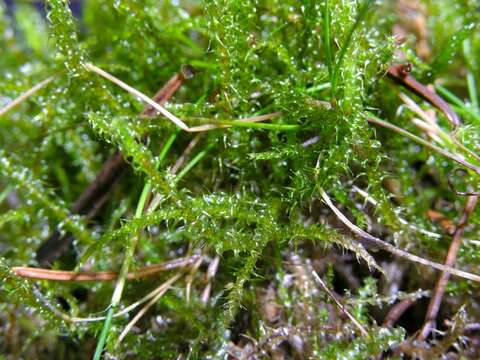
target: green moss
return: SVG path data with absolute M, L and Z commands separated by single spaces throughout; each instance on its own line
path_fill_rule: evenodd
M 65 336 L 74 343 L 63 357 L 75 359 L 81 349 L 90 356 L 101 332 L 101 322 L 64 324 L 55 318 L 60 309 L 70 316 L 87 316 L 109 307 L 114 286 L 106 281 L 84 284 L 26 280 L 12 274 L 12 266 L 35 265 L 35 251 L 57 227 L 76 238 L 71 252 L 78 270 L 119 270 L 123 262 L 132 262 L 132 272 L 146 265 L 196 253 L 206 256 L 204 265 L 127 283 L 120 308 L 139 300 L 176 272 L 183 276 L 144 316 L 117 347 L 117 338 L 132 316 L 114 317 L 105 348 L 110 355 L 122 358 L 172 358 L 182 353 L 185 358 L 223 358 L 239 350 L 266 358 L 281 354 L 300 358 L 363 358 L 390 351 L 410 335 L 399 324 L 389 330 L 378 325 L 391 304 L 402 297 L 387 290 L 400 287 L 405 297 L 433 287 L 436 274 L 417 269 L 359 242 L 322 203 L 318 189 L 325 189 L 342 212 L 360 228 L 423 257 L 442 262 L 451 239 L 442 222 L 433 221 L 426 213 L 433 209 L 455 224 L 459 218 L 466 200 L 451 190 L 478 191 L 478 173 L 458 170 L 458 164 L 400 135 L 367 123 L 371 113 L 456 154 L 478 167 L 479 119 L 477 84 L 480 72 L 475 55 L 479 53 L 478 13 L 475 2 L 424 1 L 414 13 L 425 18 L 430 55 L 415 54 L 415 36 L 408 35 L 404 45 L 396 45 L 391 29 L 405 22 L 404 14 L 390 4 L 370 1 L 308 1 L 248 0 L 180 1 L 128 0 L 82 1 L 80 13 L 67 0 L 46 1 L 46 17 L 31 4 L 22 2 L 11 11 L 0 3 L 0 108 L 52 75 L 53 81 L 0 117 L 0 269 L 2 310 L 10 316 L 35 312 L 15 328 L 28 339 L 22 349 L 6 350 L 29 359 L 42 342 L 61 344 Z M 412 123 L 413 112 L 400 106 L 399 87 L 384 76 L 391 62 L 400 62 L 399 49 L 414 63 L 413 74 L 423 81 L 433 81 L 439 92 L 462 117 L 463 124 L 454 131 L 456 142 L 436 143 Z M 199 135 L 182 131 L 160 115 L 147 119 L 139 115 L 144 104 L 127 92 L 88 69 L 87 63 L 95 64 L 150 97 L 186 63 L 196 67 L 196 76 L 184 84 L 164 107 L 190 125 L 215 124 L 232 125 Z M 71 213 L 72 205 L 101 168 L 104 161 L 116 150 L 124 156 L 127 168 L 110 192 L 97 216 L 89 218 Z M 446 313 L 457 314 L 456 304 L 471 300 L 465 311 L 466 323 L 477 315 L 476 284 L 460 279 L 451 280 L 446 296 L 451 297 Z M 478 239 L 479 211 L 472 213 L 457 260 L 457 267 L 472 270 L 479 264 Z M 336 290 L 369 336 L 363 338 L 311 277 L 313 269 L 328 279 L 328 286 Z M 275 112 L 282 113 L 266 122 L 244 123 L 235 120 Z M 437 112 L 438 125 L 450 136 L 450 127 L 443 115 Z M 221 263 L 214 277 L 206 268 L 219 255 Z M 403 272 L 397 285 L 390 282 L 393 269 Z M 151 212 L 141 211 L 153 197 L 158 204 Z M 408 93 L 424 111 L 432 106 Z M 49 334 L 32 331 L 48 321 Z M 271 339 L 280 339 L 277 348 L 267 347 Z M 52 267 L 64 269 L 66 260 L 61 259 Z M 135 255 L 124 256 L 138 244 Z M 202 300 L 210 286 L 209 302 Z M 457 341 L 456 333 L 447 340 Z

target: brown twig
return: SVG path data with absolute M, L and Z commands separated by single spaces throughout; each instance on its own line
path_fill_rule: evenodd
M 384 319 L 383 324 L 382 322 L 382 327 L 392 327 L 398 320 L 403 314 L 406 311 L 415 303 L 416 299 L 410 298 L 406 298 L 391 307 Z
M 101 207 L 98 200 L 103 198 L 104 203 L 106 199 L 105 194 L 107 194 L 113 185 L 120 177 L 127 167 L 127 165 L 120 152 L 117 151 L 109 157 L 102 167 L 95 179 L 82 193 L 77 199 L 71 208 L 71 212 L 77 214 L 84 215 L 88 218 L 92 218 L 97 214 Z M 52 234 L 48 240 L 41 245 L 37 252 L 36 258 L 38 263 L 42 266 L 47 266 L 60 257 L 66 250 L 74 238 L 70 233 L 62 236 L 58 228 Z M 156 103 L 163 104 L 168 101 L 185 81 L 193 76 L 193 70 L 189 67 L 184 67 L 181 72 L 176 74 L 154 95 L 153 99 Z M 151 116 L 155 115 L 157 110 L 152 105 L 146 105 L 140 115 Z
M 399 64 L 390 66 L 387 73 L 394 81 L 405 87 L 423 99 L 431 104 L 442 112 L 443 112 L 446 117 L 451 124 L 456 127 L 461 124 L 459 117 L 445 101 L 438 95 L 419 82 L 410 74 L 411 70 L 411 63 Z
M 175 74 L 153 97 L 153 101 L 159 104 L 164 104 L 172 97 L 185 81 L 193 78 L 195 74 L 195 71 L 193 67 L 188 65 L 184 65 L 179 73 Z M 151 117 L 157 115 L 158 111 L 151 105 L 147 105 L 142 112 L 140 116 L 144 116 Z
M 40 291 L 35 285 L 33 288 L 33 292 L 36 298 L 48 309 L 56 316 L 60 318 L 65 321 L 72 322 L 94 322 L 101 321 L 105 320 L 106 316 L 86 317 L 73 317 L 57 309 Z M 113 314 L 113 318 L 122 316 L 126 314 L 148 301 L 157 296 L 164 291 L 165 285 L 163 284 L 158 287 L 139 300 L 133 303 L 119 311 Z
M 109 281 L 116 280 L 118 276 L 118 272 L 110 271 L 88 272 L 78 272 L 27 267 L 13 267 L 12 270 L 15 274 L 21 277 L 39 280 L 64 281 Z M 127 279 L 138 279 L 152 276 L 160 272 L 167 271 L 173 269 L 185 267 L 195 263 L 202 258 L 198 255 L 194 255 L 186 258 L 181 258 L 153 265 L 143 267 L 133 272 L 127 274 Z
M 426 314 L 423 326 L 416 338 L 420 341 L 424 341 L 428 336 L 435 323 L 435 320 L 439 311 L 442 300 L 450 275 L 448 272 L 443 272 L 438 279 L 429 304 Z M 478 196 L 470 196 L 467 200 L 464 210 L 453 235 L 452 241 L 448 250 L 444 264 L 450 267 L 454 266 L 459 248 L 461 244 L 466 224 L 470 215 L 474 210 L 478 200 Z
M 176 174 L 177 172 L 187 159 L 194 148 L 198 143 L 203 135 L 199 133 L 191 140 L 181 155 L 177 160 L 174 165 L 170 170 L 172 174 Z

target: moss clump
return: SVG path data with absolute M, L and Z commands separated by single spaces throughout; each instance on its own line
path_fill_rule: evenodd
M 1 350 L 9 358 L 83 358 L 109 356 L 120 358 L 363 358 L 377 356 L 474 354 L 477 335 L 468 328 L 478 321 L 478 283 L 456 277 L 449 280 L 436 327 L 445 333 L 424 338 L 421 347 L 410 341 L 420 328 L 438 273 L 373 248 L 348 221 L 382 239 L 423 258 L 442 264 L 467 198 L 457 193 L 478 191 L 480 114 L 477 89 L 480 70 L 475 56 L 480 50 L 475 2 L 424 1 L 419 4 L 405 0 L 396 4 L 368 1 L 169 1 L 137 0 L 72 2 L 49 0 L 43 9 L 31 4 L 0 5 L 0 144 L 0 266 Z M 115 271 L 104 276 L 117 281 L 71 282 L 23 279 L 17 266 L 38 266 L 36 252 L 54 233 L 67 244 L 50 268 L 75 271 Z M 462 125 L 453 130 L 443 113 L 384 77 L 391 63 L 412 61 L 412 76 L 435 85 L 438 92 L 462 118 Z M 187 63 L 197 69 L 194 77 L 183 83 L 164 107 L 173 117 L 139 115 L 144 107 L 136 91 L 151 96 Z M 75 213 L 78 195 L 95 179 L 106 159 L 118 150 L 126 164 L 114 184 L 93 199 L 88 212 Z M 479 273 L 478 241 L 480 214 L 470 213 L 455 267 Z M 368 123 L 373 113 L 435 146 L 425 147 L 400 134 Z M 381 323 L 393 303 L 411 300 L 413 309 L 389 326 Z M 148 278 L 134 278 L 149 266 L 181 257 L 188 265 L 175 265 Z M 315 279 L 320 275 L 356 322 L 351 319 Z M 347 221 L 325 206 L 324 190 Z M 134 88 L 127 91 L 108 79 L 109 74 Z M 186 124 L 186 132 L 170 121 L 174 116 Z M 453 155 L 446 159 L 436 148 Z M 190 132 L 195 126 L 208 131 Z

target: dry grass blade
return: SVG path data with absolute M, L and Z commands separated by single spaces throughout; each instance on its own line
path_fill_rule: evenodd
M 181 71 L 177 73 L 171 78 L 167 82 L 152 98 L 158 104 L 162 105 L 170 99 L 171 99 L 176 92 L 182 85 L 185 81 L 194 78 L 194 70 L 187 66 L 183 66 Z M 142 112 L 140 116 L 143 117 L 152 117 L 156 115 L 157 111 L 151 106 L 146 106 Z
M 206 304 L 209 300 L 212 287 L 212 280 L 215 276 L 218 270 L 219 265 L 220 261 L 220 257 L 217 255 L 212 261 L 209 265 L 207 270 L 206 277 L 207 284 L 201 294 L 200 298 L 203 303 Z
M 118 346 L 120 342 L 124 339 L 131 329 L 141 318 L 165 293 L 173 284 L 175 282 L 183 275 L 181 274 L 176 274 L 157 288 L 158 290 L 157 294 L 143 307 L 127 325 L 122 332 L 119 337 L 115 345 Z
M 41 89 L 48 85 L 54 78 L 53 76 L 42 81 L 31 88 L 10 102 L 0 109 L 0 117 L 4 115 L 27 99 L 36 92 Z
M 89 317 L 72 317 L 65 313 L 59 310 L 47 299 L 43 295 L 37 287 L 33 287 L 33 292 L 37 299 L 48 309 L 56 316 L 65 321 L 74 323 L 83 322 L 96 322 L 105 320 L 107 318 L 105 316 Z M 157 296 L 164 288 L 164 283 L 136 302 L 113 314 L 113 318 L 119 317 L 128 313 L 144 303 Z
M 358 321 L 346 308 L 340 301 L 330 290 L 323 281 L 317 273 L 317 272 L 313 270 L 312 273 L 313 277 L 315 280 L 335 303 L 340 310 L 347 316 L 358 329 L 362 335 L 363 336 L 368 336 L 368 332 L 365 329 Z
M 456 154 L 454 154 L 439 147 L 401 128 L 370 115 L 371 116 L 367 116 L 367 121 L 383 127 L 394 131 L 428 148 L 449 159 L 454 161 L 463 166 L 479 174 L 480 174 L 480 168 L 472 164 Z
M 446 266 L 442 264 L 426 259 L 397 248 L 392 245 L 387 243 L 384 241 L 369 234 L 355 225 L 337 208 L 334 205 L 324 190 L 320 188 L 320 193 L 323 200 L 327 205 L 337 216 L 339 220 L 343 223 L 355 234 L 367 243 L 369 243 L 374 246 L 391 253 L 394 255 L 405 258 L 410 261 L 419 263 L 451 274 L 457 276 L 474 281 L 480 282 L 480 275 L 475 274 L 456 269 L 450 266 Z
M 238 122 L 243 122 L 247 123 L 260 122 L 266 121 L 281 115 L 281 111 L 267 114 L 255 116 L 236 120 Z M 189 132 L 203 132 L 216 129 L 226 128 L 233 127 L 229 124 L 206 124 L 203 125 L 192 127 L 187 130 Z
M 457 146 L 466 153 L 474 158 L 478 161 L 480 161 L 480 156 L 471 150 L 458 140 L 456 136 L 450 133 L 446 132 L 440 128 L 433 117 L 428 114 L 416 103 L 404 93 L 400 93 L 399 96 L 400 98 L 410 110 L 419 116 L 423 119 L 423 121 L 413 118 L 412 122 L 423 131 L 427 133 L 430 137 L 440 144 L 444 144 L 446 142 Z
M 167 110 L 162 106 L 157 103 L 149 97 L 141 92 L 125 83 L 107 72 L 96 66 L 90 63 L 85 64 L 85 66 L 90 71 L 94 72 L 108 80 L 114 83 L 128 92 L 134 95 L 143 101 L 162 114 L 182 129 L 184 130 L 188 130 L 188 126 L 181 120 Z
M 21 277 L 39 280 L 66 281 L 110 281 L 118 279 L 118 272 L 109 271 L 91 272 L 78 272 L 26 267 L 13 267 L 12 270 L 15 274 Z M 143 278 L 157 274 L 157 273 L 173 269 L 185 267 L 190 265 L 202 258 L 198 254 L 190 257 L 177 259 L 154 265 L 143 267 L 134 272 L 129 272 L 126 278 L 130 280 Z
M 433 238 L 440 238 L 444 235 L 427 230 L 424 229 L 409 223 L 407 220 L 399 216 L 398 217 L 398 221 L 402 224 L 407 226 L 411 229 Z M 365 191 L 354 185 L 351 189 L 363 197 L 366 201 L 374 206 L 378 206 L 378 201 L 373 198 L 370 194 Z
M 400 92 L 398 96 L 403 101 L 407 108 L 417 115 L 422 119 L 429 124 L 434 126 L 438 126 L 436 123 L 435 119 L 424 111 L 415 101 L 405 94 L 401 92 Z
M 201 138 L 202 134 L 197 134 L 190 142 L 185 149 L 181 155 L 177 160 L 174 165 L 171 169 L 171 174 L 176 174 L 177 172 L 184 163 L 194 148 L 199 142 Z
M 189 126 L 162 106 L 157 103 L 152 99 L 138 90 L 132 87 L 116 77 L 100 68 L 90 63 L 88 63 L 84 66 L 89 70 L 101 76 L 122 88 L 148 104 L 152 108 L 158 111 L 183 130 L 189 132 L 202 132 L 222 128 L 228 128 L 233 125 L 228 124 L 208 124 L 192 127 Z M 260 122 L 268 120 L 280 115 L 280 112 L 273 113 L 240 119 L 236 121 L 243 122 Z
M 186 282 L 185 293 L 186 303 L 188 304 L 190 301 L 191 289 L 194 277 L 203 261 L 203 258 L 201 258 L 192 266 L 189 273 L 186 277 Z

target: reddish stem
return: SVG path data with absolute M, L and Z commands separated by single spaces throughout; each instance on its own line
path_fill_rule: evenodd
M 437 282 L 430 301 L 426 314 L 423 326 L 417 338 L 420 341 L 424 341 L 428 336 L 435 323 L 435 320 L 438 314 L 442 300 L 450 275 L 450 273 L 442 272 Z M 448 250 L 445 261 L 445 266 L 453 267 L 455 264 L 457 255 L 468 219 L 470 215 L 474 210 L 478 200 L 478 196 L 470 196 L 467 200 L 463 213 L 459 221 L 456 229 L 453 235 L 452 241 Z
M 393 80 L 403 86 L 434 106 L 444 113 L 449 122 L 455 127 L 459 126 L 461 123 L 459 117 L 445 101 L 438 95 L 419 82 L 410 74 L 411 68 L 411 63 L 399 64 L 390 66 L 387 73 Z

